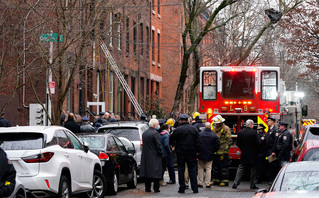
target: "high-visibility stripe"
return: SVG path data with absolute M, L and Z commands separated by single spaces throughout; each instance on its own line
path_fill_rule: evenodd
M 268 130 L 268 126 L 263 119 L 259 116 L 257 116 L 257 122 L 258 126 L 260 124 L 262 124 L 266 127 L 264 131 L 267 132 Z

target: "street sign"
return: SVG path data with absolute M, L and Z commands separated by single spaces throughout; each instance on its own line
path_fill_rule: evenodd
M 55 94 L 55 82 L 49 82 L 47 89 L 47 94 L 52 93 L 50 94 Z M 50 88 L 50 92 L 49 90 Z
M 48 33 L 46 34 L 42 34 L 40 37 L 40 39 L 41 41 L 52 42 L 50 41 L 55 42 L 63 42 L 63 35 L 58 35 L 58 33 Z

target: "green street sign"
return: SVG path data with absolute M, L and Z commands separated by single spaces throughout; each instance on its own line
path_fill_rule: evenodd
M 63 35 L 58 35 L 58 33 L 46 33 L 48 34 L 43 34 L 40 36 L 40 40 L 42 41 L 51 42 L 63 42 Z

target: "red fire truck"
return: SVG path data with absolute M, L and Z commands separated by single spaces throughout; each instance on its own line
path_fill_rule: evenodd
M 280 100 L 279 93 L 280 71 L 279 67 L 265 66 L 213 66 L 211 67 L 201 67 L 200 74 L 200 109 L 201 117 L 206 117 L 207 121 L 212 122 L 212 118 L 217 115 L 221 115 L 225 119 L 225 123 L 231 130 L 234 144 L 230 149 L 230 156 L 232 160 L 232 167 L 236 166 L 241 153 L 236 144 L 237 132 L 243 128 L 246 120 L 250 119 L 254 120 L 256 127 L 258 123 L 263 123 L 266 127 L 266 132 L 268 129 L 266 121 L 268 116 L 280 118 Z

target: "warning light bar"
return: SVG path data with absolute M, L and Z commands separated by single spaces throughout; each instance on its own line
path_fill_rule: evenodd
M 237 104 L 241 104 L 248 105 L 246 104 L 251 105 L 252 103 L 252 101 L 226 101 L 223 103 L 227 105 L 230 104 L 230 105 Z

